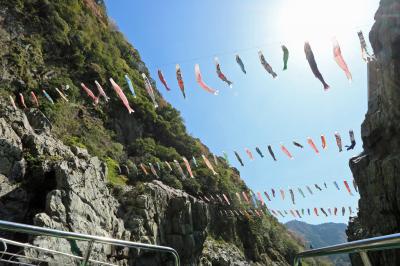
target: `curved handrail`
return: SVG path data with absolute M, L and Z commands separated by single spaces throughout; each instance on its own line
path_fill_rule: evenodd
M 364 253 L 368 251 L 381 250 L 389 249 L 400 248 L 400 233 L 399 233 L 375 237 L 366 239 L 353 241 L 346 243 L 320 248 L 315 249 L 301 252 L 296 255 L 294 261 L 294 266 L 298 266 L 302 258 L 314 257 L 331 255 L 343 253 Z
M 106 237 L 96 236 L 72 232 L 68 232 L 54 229 L 46 228 L 23 224 L 5 221 L 0 220 L 0 229 L 22 233 L 32 234 L 37 235 L 48 236 L 73 240 L 94 242 L 99 243 L 125 247 L 132 248 L 154 251 L 169 253 L 173 255 L 175 263 L 175 266 L 180 266 L 180 260 L 179 255 L 175 249 L 168 247 L 128 241 L 123 240 L 119 240 Z

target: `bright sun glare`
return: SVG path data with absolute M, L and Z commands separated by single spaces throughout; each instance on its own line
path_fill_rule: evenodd
M 282 6 L 279 25 L 281 26 L 283 36 L 287 40 L 300 40 L 309 40 L 324 37 L 331 37 L 339 34 L 345 31 L 354 30 L 362 26 L 361 24 L 365 22 L 364 18 L 363 9 L 365 5 L 365 0 L 286 0 Z

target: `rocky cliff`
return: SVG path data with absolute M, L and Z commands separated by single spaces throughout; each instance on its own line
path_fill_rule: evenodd
M 400 224 L 400 184 L 398 180 L 400 176 L 400 66 L 400 0 L 381 0 L 379 8 L 375 16 L 375 23 L 369 35 L 376 59 L 374 62 L 369 63 L 368 69 L 369 83 L 369 108 L 362 126 L 362 135 L 364 151 L 360 156 L 351 159 L 350 166 L 354 177 L 359 187 L 360 195 L 358 216 L 351 221 L 347 233 L 349 240 L 353 240 L 399 232 Z M 400 265 L 400 251 L 370 252 L 369 254 L 373 265 Z M 354 265 L 361 265 L 357 255 L 352 257 Z
M 207 147 L 187 133 L 179 113 L 156 92 L 160 108 L 155 110 L 146 93 L 140 73 L 149 74 L 137 51 L 127 42 L 114 24 L 108 20 L 103 2 L 92 0 L 29 0 L 0 1 L 0 60 L 2 65 L 0 84 L 0 219 L 127 240 L 171 246 L 179 251 L 183 265 L 290 265 L 294 254 L 303 248 L 274 217 L 268 214 L 261 218 L 219 214 L 221 206 L 206 203 L 197 196 L 202 193 L 224 193 L 230 197 L 235 207 L 247 208 L 235 200 L 234 193 L 247 188 L 236 169 L 231 168 L 221 158 L 216 168 L 219 174 L 215 176 L 202 164 L 194 170 L 196 178 L 181 179 L 178 171 L 159 170 L 159 178 L 139 172 L 136 165 L 141 162 L 160 163 L 203 154 L 210 155 Z M 127 95 L 136 110 L 130 117 L 115 96 L 106 104 L 92 105 L 78 86 L 81 81 L 92 85 L 95 79 L 105 86 L 109 77 L 113 77 L 119 84 L 124 84 L 124 73 L 130 75 L 137 91 L 137 98 Z M 157 254 L 122 249 L 103 245 L 95 245 L 91 258 L 123 265 L 170 265 L 171 258 Z M 87 243 L 1 232 L 1 234 L 13 239 L 82 256 Z M 40 96 L 40 108 L 34 108 L 28 100 L 30 91 L 42 96 L 41 89 L 45 89 L 57 102 L 53 105 Z M 9 104 L 9 96 L 17 100 L 20 93 L 25 96 L 28 108 L 24 108 L 19 101 L 17 111 Z M 45 258 L 55 264 L 75 264 L 72 260 L 56 255 Z M 55 90 L 56 86 L 67 94 L 70 102 L 63 102 Z M 20 251 L 34 257 L 44 256 L 29 250 Z M 315 265 L 316 261 L 305 262 Z M 108 94 L 113 92 L 106 87 Z

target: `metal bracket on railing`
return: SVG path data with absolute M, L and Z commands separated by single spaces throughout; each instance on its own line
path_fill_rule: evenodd
M 7 253 L 7 245 L 5 241 L 3 240 L 1 240 L 2 243 L 4 247 L 4 251 L 3 251 L 1 256 L 0 257 L 0 262 L 2 260 L 5 253 L 6 251 Z

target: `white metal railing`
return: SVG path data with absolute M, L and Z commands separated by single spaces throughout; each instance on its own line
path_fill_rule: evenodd
M 9 222 L 0 220 L 0 230 L 22 233 L 33 235 L 44 236 L 67 239 L 67 240 L 84 241 L 88 242 L 88 246 L 83 257 L 67 253 L 45 248 L 38 247 L 30 244 L 9 240 L 4 238 L 0 238 L 0 246 L 3 245 L 4 250 L 0 252 L 0 261 L 12 264 L 25 265 L 39 265 L 17 261 L 16 262 L 15 258 L 26 259 L 35 263 L 48 262 L 40 258 L 29 257 L 23 254 L 8 252 L 9 246 L 13 246 L 26 249 L 32 249 L 42 253 L 62 255 L 73 259 L 79 261 L 81 266 L 85 266 L 89 263 L 93 263 L 97 265 L 115 265 L 113 264 L 90 259 L 90 255 L 92 251 L 93 244 L 98 243 L 130 248 L 168 253 L 173 255 L 175 266 L 180 266 L 180 259 L 177 251 L 170 247 L 147 244 L 114 239 L 111 238 L 64 231 L 52 229 L 17 223 Z
M 301 265 L 301 259 L 304 258 L 324 256 L 331 255 L 347 253 L 359 253 L 363 262 L 365 266 L 370 266 L 372 265 L 368 257 L 367 252 L 370 251 L 376 251 L 383 250 L 400 248 L 400 233 L 396 233 L 398 234 L 394 234 L 376 237 L 360 240 L 350 242 L 331 246 L 310 250 L 299 253 L 295 257 L 294 262 L 294 266 L 298 266 Z

